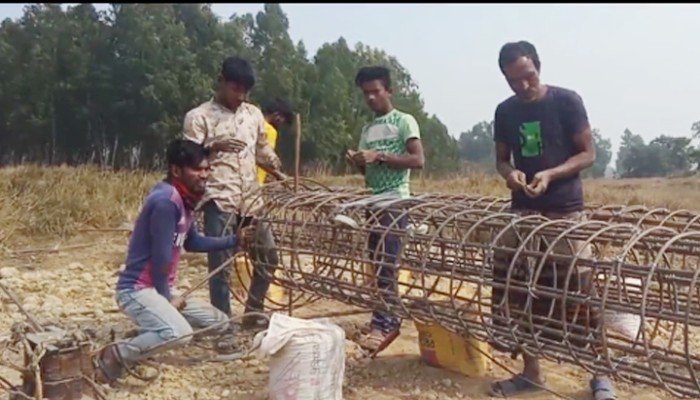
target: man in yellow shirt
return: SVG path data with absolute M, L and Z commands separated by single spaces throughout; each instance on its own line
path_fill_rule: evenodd
M 283 126 L 288 126 L 292 124 L 293 118 L 293 114 L 291 106 L 286 100 L 279 98 L 275 98 L 275 99 L 264 104 L 262 108 L 265 120 L 264 125 L 265 132 L 267 136 L 267 140 L 271 147 L 275 149 L 278 136 L 278 130 Z M 258 166 L 257 170 L 259 183 L 263 186 L 268 172 Z

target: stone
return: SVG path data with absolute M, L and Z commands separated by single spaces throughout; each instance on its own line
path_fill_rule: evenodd
M 78 262 L 73 262 L 69 264 L 68 268 L 71 269 L 84 269 L 84 265 Z
M 16 268 L 10 267 L 2 267 L 4 268 L 0 268 L 0 278 L 9 278 L 18 276 L 19 272 Z

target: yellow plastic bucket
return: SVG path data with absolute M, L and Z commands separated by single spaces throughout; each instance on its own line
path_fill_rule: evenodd
M 253 270 L 252 264 L 245 256 L 238 256 L 235 261 L 235 265 L 236 271 L 233 273 L 231 278 L 234 282 L 234 287 L 244 288 L 247 293 L 249 289 Z M 266 295 L 266 299 L 279 304 L 287 304 L 288 301 L 286 289 L 272 282 Z M 275 269 L 275 276 L 280 277 L 282 273 L 281 269 Z
M 483 353 L 490 355 L 490 346 L 486 343 L 471 337 L 463 337 L 447 330 L 438 325 L 431 325 L 414 322 L 418 333 L 419 346 L 421 359 L 428 365 L 453 371 L 469 377 L 478 377 L 486 375 L 489 368 L 490 361 Z

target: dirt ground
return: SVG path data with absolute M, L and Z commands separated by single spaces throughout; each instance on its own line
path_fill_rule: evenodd
M 54 238 L 18 241 L 0 266 L 0 278 L 21 300 L 26 308 L 41 320 L 98 329 L 112 327 L 123 332 L 133 327 L 126 317 L 116 309 L 113 290 L 117 272 L 124 259 L 127 237 L 125 232 L 90 232 L 61 243 L 57 251 L 18 254 L 18 250 L 51 248 L 58 243 Z M 486 393 L 490 381 L 508 376 L 507 372 L 492 364 L 487 376 L 471 378 L 429 366 L 420 361 L 417 332 L 412 322 L 405 322 L 401 337 L 375 360 L 360 359 L 357 345 L 346 340 L 345 399 L 491 399 Z M 133 378 L 124 379 L 116 388 L 106 389 L 110 399 L 265 399 L 268 379 L 267 361 L 254 358 L 222 363 L 187 363 L 187 358 L 214 354 L 194 346 L 172 351 L 158 357 L 162 366 L 161 376 L 154 382 L 146 384 Z M 567 398 L 581 400 L 591 398 L 588 382 L 589 376 L 576 366 L 544 362 L 548 387 Z M 184 257 L 180 270 L 180 288 L 188 288 L 206 275 L 205 255 L 188 254 Z M 619 399 L 673 399 L 671 395 L 648 386 L 616 382 Z M 12 324 L 25 319 L 5 295 L 0 295 L 0 337 L 9 334 Z M 336 311 L 343 309 L 344 305 L 330 301 L 322 301 L 298 310 L 295 316 L 313 315 L 331 310 Z M 351 337 L 353 328 L 367 320 L 368 314 L 333 318 Z M 19 373 L 0 366 L 0 375 L 16 384 L 20 383 Z M 513 361 L 506 355 L 496 354 L 497 360 L 512 369 L 520 368 L 520 361 Z M 552 393 L 542 393 L 519 397 L 525 399 L 557 399 Z M 206 287 L 195 292 L 198 297 L 207 298 Z M 5 357 L 20 363 L 20 359 L 9 354 Z M 66 247 L 84 244 L 88 247 Z

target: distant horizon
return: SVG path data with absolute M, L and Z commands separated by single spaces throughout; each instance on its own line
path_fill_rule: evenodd
M 409 4 L 399 5 L 377 4 L 280 4 L 289 21 L 289 35 L 294 42 L 303 41 L 311 59 L 322 43 L 336 42 L 342 36 L 352 48 L 357 42 L 380 49 L 393 56 L 405 67 L 417 84 L 427 113 L 438 117 L 455 139 L 481 121 L 492 121 L 496 105 L 512 94 L 497 65 L 498 50 L 508 41 L 527 40 L 535 45 L 542 61 L 542 83 L 570 88 L 580 94 L 587 108 L 591 125 L 612 142 L 613 157 L 609 166 L 614 167 L 621 138 L 625 129 L 641 136 L 646 143 L 661 135 L 691 137 L 691 125 L 700 119 L 700 79 L 696 75 L 700 68 L 700 53 L 694 40 L 700 36 L 700 4 L 552 4 Z M 263 10 L 263 4 L 211 4 L 212 10 L 225 21 L 233 14 L 256 13 Z M 0 4 L 0 18 L 20 18 L 27 3 Z M 108 9 L 108 3 L 92 3 L 100 10 Z

